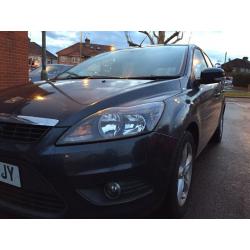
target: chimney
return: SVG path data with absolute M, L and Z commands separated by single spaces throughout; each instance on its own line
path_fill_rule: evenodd
M 85 41 L 85 45 L 88 46 L 90 45 L 90 39 L 86 37 Z

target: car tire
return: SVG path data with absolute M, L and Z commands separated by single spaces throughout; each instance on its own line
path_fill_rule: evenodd
M 212 141 L 215 143 L 220 143 L 222 139 L 223 134 L 224 118 L 224 113 L 222 113 L 220 117 L 220 120 L 217 128 L 212 138 Z
M 192 172 L 194 167 L 194 163 L 196 148 L 193 136 L 189 131 L 185 131 L 179 143 L 178 144 L 174 159 L 174 165 L 173 172 L 171 177 L 170 184 L 168 191 L 168 194 L 165 200 L 164 204 L 162 208 L 162 213 L 165 209 L 167 217 L 174 218 L 179 218 L 183 217 L 187 210 L 190 195 L 190 191 L 192 176 Z M 188 163 L 189 167 L 187 169 Z

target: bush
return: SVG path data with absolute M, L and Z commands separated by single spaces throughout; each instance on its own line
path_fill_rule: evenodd
M 247 88 L 250 83 L 250 74 L 248 73 L 235 73 L 232 75 L 233 79 L 233 84 L 234 86 L 245 87 Z

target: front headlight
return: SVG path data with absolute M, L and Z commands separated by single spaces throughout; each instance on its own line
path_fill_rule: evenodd
M 155 102 L 153 103 L 143 104 L 135 106 L 129 107 L 117 107 L 105 109 L 98 112 L 82 120 L 74 126 L 69 129 L 59 140 L 57 143 L 58 145 L 79 143 L 96 141 L 119 138 L 123 137 L 127 137 L 152 131 L 156 126 L 162 114 L 164 107 L 163 102 Z

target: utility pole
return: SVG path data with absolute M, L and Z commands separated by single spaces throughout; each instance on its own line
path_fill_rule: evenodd
M 225 52 L 225 56 L 224 63 L 226 63 L 227 57 L 227 52 Z
M 82 62 L 82 32 L 80 32 L 80 62 Z
M 46 69 L 46 60 L 47 62 L 46 57 L 46 31 L 42 31 L 42 67 L 41 76 L 41 80 L 48 80 L 48 75 Z
M 188 43 L 189 45 L 192 37 L 192 32 L 190 32 L 189 39 L 188 38 Z

